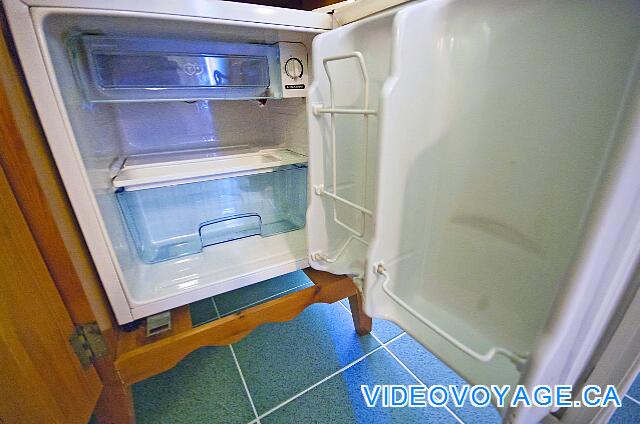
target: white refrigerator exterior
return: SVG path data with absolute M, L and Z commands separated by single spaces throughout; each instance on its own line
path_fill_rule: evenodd
M 42 26 L 47 17 L 57 13 L 98 17 L 105 16 L 171 20 L 182 25 L 211 25 L 316 34 L 311 51 L 313 70 L 306 111 L 309 141 L 309 179 L 306 233 L 309 264 L 314 268 L 353 276 L 363 291 L 367 314 L 394 321 L 473 384 L 577 384 L 624 292 L 640 254 L 640 100 L 639 89 L 640 6 L 635 2 L 530 2 L 442 0 L 411 2 L 332 30 L 329 15 L 215 1 L 182 3 L 113 1 L 106 4 L 91 0 L 4 2 L 17 48 L 38 112 L 75 211 L 115 313 L 122 322 L 154 313 L 305 266 L 307 259 L 293 255 L 268 272 L 238 276 L 212 290 L 210 284 L 172 292 L 146 305 L 138 305 L 124 282 L 109 226 L 103 219 L 80 156 Z M 537 422 L 550 413 L 550 408 L 513 408 L 503 411 L 509 422 Z M 246 251 L 286 254 L 292 240 L 280 240 L 280 246 L 250 244 L 246 238 Z M 225 258 L 241 268 L 243 254 Z M 149 275 L 158 276 L 170 269 L 158 267 Z M 304 239 L 296 241 L 304 251 Z
M 613 315 L 637 263 L 640 246 L 640 148 L 638 102 L 639 4 L 632 2 L 553 2 L 441 1 L 431 0 L 407 5 L 331 31 L 314 38 L 313 53 L 315 80 L 310 93 L 311 202 L 307 217 L 311 266 L 332 272 L 356 274 L 362 280 L 366 313 L 396 322 L 473 384 L 577 384 Z M 515 408 L 506 413 L 513 422 L 537 422 L 550 412 L 550 408 Z

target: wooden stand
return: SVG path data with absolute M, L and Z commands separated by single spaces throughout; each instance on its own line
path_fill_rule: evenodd
M 338 276 L 306 268 L 305 272 L 314 283 L 313 286 L 249 308 L 192 329 L 188 305 L 171 310 L 173 326 L 172 331 L 150 338 L 146 337 L 145 328 L 140 328 L 132 332 L 121 332 L 118 339 L 118 347 L 115 365 L 124 385 L 130 385 L 172 368 L 189 353 L 201 347 L 226 345 L 240 340 L 260 325 L 271 322 L 283 322 L 295 318 L 308 306 L 315 303 L 332 303 L 348 297 L 350 302 L 357 333 L 361 335 L 369 333 L 371 326 L 371 319 L 365 315 L 361 308 L 360 297 L 351 279 L 344 276 Z
M 358 292 L 355 294 L 349 297 L 349 302 L 355 329 L 358 335 L 362 336 L 370 333 L 372 329 L 372 320 L 363 310 L 363 303 L 362 294 Z
M 307 307 L 315 303 L 333 303 L 348 297 L 357 334 L 366 336 L 371 330 L 372 320 L 362 310 L 362 297 L 349 277 L 335 275 L 307 268 L 303 270 L 315 285 L 243 310 L 197 327 L 193 328 L 188 305 L 172 310 L 172 330 L 157 336 L 147 337 L 145 328 L 141 327 L 131 332 L 119 332 L 117 346 L 117 354 L 114 364 L 121 383 L 105 386 L 105 392 L 109 392 L 118 401 L 110 407 L 119 407 L 117 414 L 122 417 L 131 416 L 132 404 L 130 385 L 170 369 L 192 351 L 205 346 L 219 346 L 237 342 L 248 335 L 258 326 L 271 322 L 282 322 L 292 320 Z M 99 422 L 110 422 L 108 418 L 101 415 L 101 408 L 97 407 L 96 414 Z M 113 409 L 109 413 L 115 415 Z M 131 424 L 136 420 L 127 421 Z

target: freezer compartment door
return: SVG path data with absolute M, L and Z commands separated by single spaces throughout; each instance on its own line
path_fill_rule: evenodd
M 630 2 L 580 2 L 429 1 L 416 3 L 351 24 L 317 37 L 313 48 L 316 82 L 310 99 L 311 155 L 311 204 L 308 215 L 311 266 L 337 273 L 364 273 L 363 286 L 366 313 L 396 322 L 472 384 L 572 384 L 577 381 L 617 303 L 639 243 L 628 218 L 640 189 L 637 180 L 622 178 L 632 143 L 625 143 L 631 123 L 640 35 L 638 3 Z M 535 422 L 549 412 L 549 407 L 507 411 L 518 421 Z M 369 120 L 368 149 L 361 148 L 360 129 Z M 365 96 L 361 60 L 367 66 L 369 104 Z M 617 187 L 624 187 L 621 203 L 614 206 Z M 622 214 L 619 220 L 605 221 L 612 209 Z M 605 228 L 609 238 L 621 237 L 609 246 L 600 232 Z M 365 228 L 362 244 L 357 237 L 359 228 Z M 324 78 L 328 66 L 331 82 Z

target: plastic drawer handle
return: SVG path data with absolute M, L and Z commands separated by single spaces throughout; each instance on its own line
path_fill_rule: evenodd
M 243 238 L 261 234 L 262 224 L 261 216 L 254 213 L 247 213 L 245 214 L 240 214 L 219 218 L 201 223 L 198 229 L 198 233 L 203 247 L 209 246 Z M 205 242 L 203 235 L 203 230 L 207 227 L 225 222 L 244 219 L 245 218 L 257 218 L 256 231 L 250 231 L 244 230 L 245 234 L 241 234 L 233 233 L 227 238 L 212 242 Z

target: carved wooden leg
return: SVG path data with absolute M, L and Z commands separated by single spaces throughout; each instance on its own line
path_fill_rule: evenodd
M 356 332 L 359 335 L 365 335 L 370 333 L 372 328 L 372 318 L 365 314 L 362 303 L 362 297 L 360 293 L 358 293 L 349 297 L 349 302 L 353 320 Z
M 131 386 L 126 386 L 120 382 L 111 381 L 109 382 L 104 382 L 103 391 L 97 403 L 94 413 L 96 420 L 101 424 L 135 424 L 135 416 Z
M 113 329 L 108 329 L 102 333 L 110 347 L 109 354 L 96 360 L 94 364 L 103 384 L 103 389 L 95 408 L 94 415 L 99 424 L 135 424 L 135 416 L 133 398 L 131 387 L 126 385 L 121 379 L 114 362 L 115 358 L 117 336 Z

